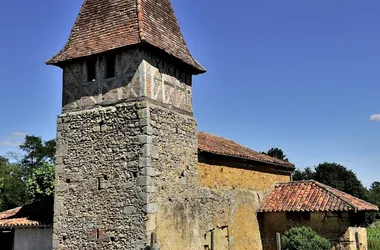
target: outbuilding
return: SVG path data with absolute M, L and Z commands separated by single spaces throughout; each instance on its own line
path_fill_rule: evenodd
M 0 213 L 0 234 L 1 250 L 52 250 L 52 225 L 51 221 L 52 215 L 52 208 L 49 204 L 43 202 L 19 207 L 6 211 Z
M 312 180 L 308 181 L 291 182 L 276 184 L 274 188 L 265 201 L 258 214 L 262 241 L 264 250 L 276 249 L 276 233 L 281 235 L 294 226 L 306 226 L 311 228 L 321 235 L 330 240 L 333 244 L 333 249 L 355 250 L 360 249 L 367 249 L 367 234 L 365 226 L 366 213 L 371 212 L 378 211 L 378 207 L 348 194 L 323 184 L 316 181 Z

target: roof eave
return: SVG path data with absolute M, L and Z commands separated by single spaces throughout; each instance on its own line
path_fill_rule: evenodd
M 216 152 L 199 148 L 198 149 L 199 152 L 204 152 L 216 155 L 237 158 L 242 160 L 246 160 L 256 162 L 267 164 L 279 167 L 287 168 L 289 171 L 293 171 L 295 168 L 295 167 L 292 163 L 291 166 L 283 164 L 271 162 L 266 161 L 257 159 L 249 158 L 236 155 L 227 154 L 219 153 L 221 152 Z
M 136 44 L 132 44 L 108 50 L 98 52 L 97 55 L 103 53 L 114 50 L 121 49 L 129 47 L 138 45 L 138 44 L 142 45 L 146 44 L 151 46 L 163 52 L 171 57 L 173 57 L 181 62 L 191 68 L 191 72 L 195 75 L 206 73 L 207 71 L 199 62 L 190 56 L 193 60 L 193 64 L 191 64 L 176 56 L 167 52 L 165 50 L 153 45 L 152 44 L 145 41 Z M 78 57 L 69 57 L 63 60 L 60 60 L 56 58 L 61 56 L 65 53 L 60 52 L 48 60 L 44 61 L 46 65 L 50 65 L 57 66 L 62 68 L 63 64 L 66 62 L 73 60 L 87 57 L 89 55 L 86 55 Z
M 54 226 L 50 225 L 30 225 L 24 224 L 26 225 L 0 225 L 0 229 L 9 229 L 26 228 L 51 228 Z

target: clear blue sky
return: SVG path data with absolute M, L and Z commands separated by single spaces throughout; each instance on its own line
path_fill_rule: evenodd
M 369 120 L 372 115 L 380 113 L 380 1 L 376 0 L 267 0 L 238 0 L 232 1 L 218 0 L 173 0 L 173 4 L 183 32 L 194 57 L 208 69 L 208 73 L 194 78 L 194 106 L 199 129 L 229 138 L 257 150 L 266 150 L 272 147 L 281 147 L 298 168 L 315 165 L 324 161 L 336 161 L 355 171 L 366 186 L 380 177 L 380 122 Z M 60 50 L 66 41 L 81 4 L 82 0 L 66 0 L 62 1 L 36 0 L 4 1 L 0 10 L 0 70 L 1 82 L 0 115 L 0 154 L 16 150 L 23 134 L 35 134 L 47 139 L 55 138 L 56 116 L 60 113 L 61 95 L 61 69 L 45 65 L 44 61 Z M 374 116 L 373 120 L 380 120 L 380 116 Z

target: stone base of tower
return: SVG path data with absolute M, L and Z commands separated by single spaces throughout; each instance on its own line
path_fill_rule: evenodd
M 187 202 L 189 198 L 194 197 L 193 191 L 198 190 L 197 173 L 197 154 L 196 123 L 191 114 L 164 105 L 160 105 L 148 98 L 110 106 L 65 113 L 58 118 L 56 173 L 56 181 L 53 249 L 144 249 L 149 246 L 151 233 L 156 233 L 160 223 L 160 210 L 166 208 L 164 204 L 169 203 L 171 207 Z
M 55 204 L 53 249 L 144 249 L 147 243 L 145 210 L 147 203 L 147 199 L 144 174 L 141 167 L 142 161 L 142 151 L 146 142 L 145 129 L 140 118 L 146 109 L 139 101 L 109 107 L 65 113 L 58 118 Z
M 213 189 L 201 186 L 198 174 L 198 159 L 197 126 L 192 115 L 149 99 L 141 100 L 87 110 L 65 113 L 58 118 L 55 207 L 54 226 L 54 249 L 125 249 L 129 250 L 149 249 L 152 234 L 155 235 L 156 241 L 162 250 L 173 249 L 206 249 L 211 246 L 211 238 L 216 249 L 252 249 L 246 247 L 260 242 L 256 211 L 260 205 L 263 194 L 245 190 L 225 189 Z M 255 249 L 262 249 L 257 244 Z

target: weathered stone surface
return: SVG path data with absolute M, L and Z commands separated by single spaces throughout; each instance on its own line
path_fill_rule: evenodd
M 56 173 L 57 183 L 56 196 L 56 204 L 54 232 L 56 241 L 54 249 L 144 249 L 147 242 L 145 225 L 144 212 L 146 196 L 142 190 L 135 188 L 139 182 L 146 182 L 146 178 L 139 175 L 138 164 L 142 147 L 140 143 L 141 131 L 140 127 L 130 127 L 129 125 L 138 122 L 137 114 L 139 110 L 135 102 L 128 104 L 120 104 L 111 108 L 101 108 L 63 114 L 60 119 L 67 129 L 62 132 L 62 136 L 58 144 L 58 151 L 63 150 L 67 152 L 58 160 L 62 164 L 58 165 L 61 170 Z M 99 123 L 108 129 L 93 130 Z M 97 229 L 104 233 L 91 238 L 89 234 L 93 236 Z

